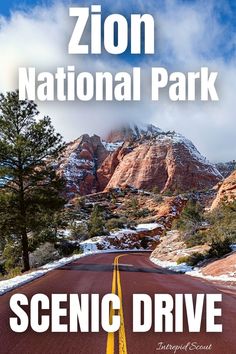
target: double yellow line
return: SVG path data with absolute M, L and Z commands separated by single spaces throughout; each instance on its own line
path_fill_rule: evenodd
M 124 255 L 120 255 L 114 258 L 114 265 L 112 283 L 112 292 L 113 294 L 117 294 L 120 300 L 120 307 L 119 314 L 120 318 L 119 339 L 119 354 L 127 354 L 127 348 L 125 331 L 124 316 L 123 312 L 122 295 L 121 281 L 120 277 L 119 266 L 119 258 L 123 256 L 125 256 L 125 253 Z M 109 332 L 107 338 L 106 354 L 114 354 L 115 346 L 115 339 L 114 332 Z M 115 311 L 112 307 L 110 310 L 110 323 L 112 320 L 112 318 L 115 313 Z

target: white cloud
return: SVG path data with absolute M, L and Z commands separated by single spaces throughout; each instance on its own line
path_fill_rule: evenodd
M 142 64 L 145 71 L 150 66 L 167 65 L 171 71 L 179 70 L 183 71 L 198 70 L 202 66 L 208 66 L 210 70 L 215 70 L 219 72 L 219 79 L 218 88 L 220 96 L 220 102 L 196 103 L 175 103 L 165 100 L 155 103 L 146 99 L 139 103 L 91 103 L 87 104 L 79 102 L 71 103 L 40 103 L 39 107 L 42 113 L 51 115 L 56 129 L 60 131 L 66 140 L 74 139 L 84 132 L 103 134 L 112 128 L 122 123 L 134 121 L 152 122 L 164 129 L 179 131 L 191 139 L 208 158 L 214 161 L 234 159 L 236 155 L 236 135 L 234 106 L 236 87 L 236 61 L 232 59 L 226 62 L 216 49 L 221 45 L 222 38 L 228 33 L 226 28 L 216 20 L 214 2 L 210 1 L 208 3 L 200 1 L 196 4 L 187 4 L 175 0 L 167 1 L 164 7 L 157 9 L 155 0 L 145 7 L 143 0 L 135 3 L 144 11 L 156 12 L 157 34 L 157 55 L 153 58 L 148 57 L 146 64 Z M 48 8 L 44 7 L 37 7 L 28 12 L 14 12 L 9 20 L 0 19 L 0 91 L 13 90 L 17 87 L 18 66 L 36 66 L 38 71 L 47 70 L 54 71 L 57 66 L 75 65 L 79 71 L 121 71 L 130 70 L 130 64 L 113 56 L 72 56 L 67 54 L 68 41 L 73 28 L 73 20 L 68 17 L 68 6 L 61 3 Z M 234 45 L 236 36 L 232 36 L 228 42 L 228 46 Z M 116 10 L 125 6 L 123 2 L 117 1 Z

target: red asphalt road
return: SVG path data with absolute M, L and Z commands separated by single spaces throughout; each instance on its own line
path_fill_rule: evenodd
M 212 344 L 212 350 L 190 351 L 193 353 L 236 354 L 236 337 L 235 333 L 236 323 L 236 290 L 184 275 L 171 273 L 156 266 L 148 260 L 149 254 L 145 253 L 129 253 L 119 258 L 121 283 L 123 296 L 123 306 L 127 348 L 127 354 L 160 353 L 174 353 L 174 351 L 166 350 L 157 350 L 160 342 L 173 345 L 196 342 L 200 345 L 207 345 Z M 63 293 L 96 294 L 104 295 L 111 292 L 112 284 L 113 262 L 118 253 L 107 253 L 88 256 L 59 269 L 50 272 L 38 279 L 0 297 L 0 354 L 78 354 L 106 354 L 107 333 L 101 329 L 100 333 L 53 333 L 49 331 L 44 333 L 36 333 L 29 329 L 23 333 L 14 333 L 9 327 L 9 317 L 14 316 L 9 307 L 9 298 L 16 293 L 23 293 L 30 299 L 35 293 L 42 293 L 47 295 Z M 155 333 L 153 329 L 146 333 L 132 333 L 132 297 L 133 293 L 142 293 L 151 295 L 161 293 L 168 293 L 172 295 L 176 293 L 189 293 L 193 294 L 202 293 L 223 293 L 223 333 L 187 333 Z M 115 354 L 118 354 L 118 341 L 116 337 L 115 342 Z M 177 351 L 177 353 L 186 353 L 186 351 Z M 46 311 L 44 314 L 50 313 Z

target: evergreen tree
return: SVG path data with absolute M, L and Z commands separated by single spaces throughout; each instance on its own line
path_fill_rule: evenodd
M 200 204 L 200 203 L 195 200 L 190 199 L 187 203 L 182 212 L 180 216 L 177 220 L 174 225 L 176 227 L 181 231 L 191 233 L 195 232 L 199 225 L 203 220 L 203 208 Z
M 91 237 L 96 236 L 103 235 L 106 234 L 104 224 L 105 226 L 105 220 L 100 206 L 99 205 L 95 205 L 89 219 L 88 228 Z
M 63 206 L 64 201 L 60 196 L 60 192 L 64 186 L 64 181 L 58 177 L 52 167 L 52 163 L 63 146 L 61 135 L 55 133 L 49 117 L 45 117 L 40 119 L 36 119 L 39 113 L 35 103 L 27 100 L 19 101 L 18 91 L 0 95 L 0 222 L 1 236 L 4 236 L 4 242 L 15 242 L 21 245 L 23 264 L 23 271 L 29 270 L 28 239 L 28 235 L 38 230 L 49 216 L 53 216 L 53 214 Z

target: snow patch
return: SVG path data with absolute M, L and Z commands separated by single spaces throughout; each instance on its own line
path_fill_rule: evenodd
M 192 271 L 192 267 L 187 265 L 186 263 L 177 264 L 176 262 L 167 261 L 163 261 L 155 258 L 154 257 L 150 257 L 150 260 L 155 264 L 161 267 L 171 270 L 175 272 L 184 273 Z
M 236 282 L 236 272 L 234 273 L 230 273 L 217 276 L 205 275 L 201 273 L 200 269 L 196 268 L 189 272 L 186 272 L 186 274 L 191 276 L 198 277 L 204 279 L 215 281 L 222 281 L 229 282 L 227 281 Z
M 157 259 L 153 257 L 150 257 L 150 260 L 155 264 L 159 266 L 173 271 L 179 273 L 184 273 L 187 275 L 213 281 L 222 281 L 229 282 L 227 281 L 236 282 L 236 272 L 232 272 L 230 273 L 217 276 L 205 275 L 201 272 L 200 268 L 196 267 L 192 267 L 190 266 L 185 263 L 177 264 L 176 262 L 164 261 Z
M 58 238 L 69 238 L 71 235 L 71 230 L 67 229 L 59 229 L 57 235 Z
M 94 237 L 84 241 L 80 243 L 80 246 L 84 253 L 90 252 L 94 252 L 98 251 L 97 244 L 100 243 L 98 244 L 104 243 L 103 236 L 97 236 L 99 237 Z
M 117 231 L 111 232 L 110 235 L 107 236 L 110 238 L 121 238 L 125 235 L 136 234 L 137 230 L 133 230 L 128 228 L 122 228 L 124 229 L 120 229 Z
M 139 224 L 136 226 L 136 230 L 139 231 L 144 231 L 148 230 L 149 231 L 153 230 L 157 228 L 161 228 L 164 229 L 164 226 L 162 224 L 156 223 L 149 223 L 145 224 L 145 223 L 143 224 Z
M 112 152 L 116 151 L 117 149 L 123 145 L 123 141 L 113 142 L 115 143 L 109 143 L 105 141 L 102 141 L 103 146 L 104 146 L 107 151 Z
M 231 246 L 230 246 L 232 251 L 236 251 L 236 244 L 231 244 Z

